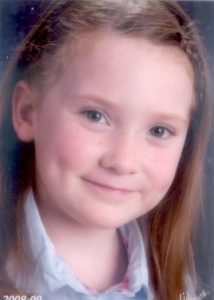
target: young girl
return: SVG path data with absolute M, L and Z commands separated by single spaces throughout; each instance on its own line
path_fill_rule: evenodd
M 201 197 L 204 152 L 206 143 L 208 123 L 208 106 L 205 62 L 199 39 L 192 22 L 177 4 L 171 1 L 129 0 L 67 0 L 61 1 L 52 1 L 20 47 L 3 84 L 1 99 L 0 134 L 1 138 L 0 173 L 1 202 L 0 217 L 1 260 L 0 281 L 2 299 L 12 299 L 10 295 L 20 295 L 18 299 L 26 299 L 26 295 L 31 295 L 30 299 L 65 300 L 72 299 L 153 299 L 168 300 L 181 299 L 185 293 L 194 296 L 194 272 L 191 240 Z

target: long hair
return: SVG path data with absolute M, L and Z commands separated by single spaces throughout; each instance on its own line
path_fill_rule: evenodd
M 69 40 L 74 45 L 76 40 L 81 39 L 81 34 L 109 29 L 127 36 L 145 39 L 157 44 L 175 46 L 185 53 L 191 64 L 194 72 L 195 99 L 188 132 L 184 147 L 174 180 L 167 194 L 158 206 L 148 213 L 148 252 L 149 270 L 152 288 L 157 299 L 164 300 L 179 299 L 179 295 L 186 290 L 184 279 L 184 274 L 194 274 L 192 247 L 191 243 L 193 231 L 202 198 L 203 168 L 203 159 L 207 141 L 209 114 L 209 108 L 206 66 L 203 50 L 199 37 L 193 23 L 177 3 L 173 1 L 139 0 L 55 0 L 50 2 L 43 14 L 19 47 L 4 80 L 0 96 L 0 240 L 1 247 L 0 262 L 0 294 L 18 293 L 7 275 L 8 266 L 13 260 L 18 267 L 23 270 L 24 252 L 23 205 L 27 188 L 35 186 L 35 164 L 34 143 L 22 143 L 17 137 L 13 128 L 11 112 L 12 108 L 11 100 L 16 83 L 22 79 L 34 85 L 38 84 L 42 88 L 46 82 L 47 73 L 51 65 L 55 65 L 60 62 L 60 52 Z

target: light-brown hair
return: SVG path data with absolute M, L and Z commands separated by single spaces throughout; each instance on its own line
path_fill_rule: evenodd
M 203 160 L 207 138 L 209 115 L 209 109 L 207 91 L 206 66 L 203 51 L 198 35 L 192 22 L 179 5 L 172 1 L 140 0 L 58 0 L 52 1 L 38 22 L 32 29 L 18 50 L 16 55 L 6 76 L 2 87 L 0 103 L 1 107 L 0 120 L 0 240 L 1 247 L 0 262 L 0 294 L 18 293 L 7 275 L 7 265 L 13 258 L 22 270 L 23 254 L 23 234 L 22 218 L 25 193 L 29 186 L 34 187 L 35 164 L 34 149 L 33 143 L 24 143 L 18 140 L 12 125 L 11 108 L 11 99 L 15 85 L 21 79 L 25 80 L 31 84 L 42 84 L 49 68 L 51 61 L 59 60 L 59 53 L 68 38 L 70 41 L 81 38 L 82 33 L 108 29 L 133 37 L 146 39 L 157 44 L 170 45 L 176 46 L 184 52 L 188 58 L 194 71 L 195 103 L 186 140 L 175 178 L 167 194 L 158 206 L 153 209 L 147 216 L 148 228 L 148 258 L 150 268 L 149 272 L 152 286 L 156 299 L 165 300 L 179 299 L 179 295 L 186 290 L 184 279 L 184 274 L 194 274 L 192 247 L 191 243 L 193 231 L 202 198 L 203 168 Z

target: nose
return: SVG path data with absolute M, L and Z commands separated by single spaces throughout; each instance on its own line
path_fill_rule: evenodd
M 124 132 L 115 137 L 111 139 L 110 146 L 106 147 L 108 148 L 102 156 L 100 160 L 100 165 L 104 168 L 119 175 L 123 175 L 124 174 L 126 175 L 135 174 L 139 172 L 141 156 L 139 144 L 137 141 L 137 134 L 127 133 L 129 132 Z

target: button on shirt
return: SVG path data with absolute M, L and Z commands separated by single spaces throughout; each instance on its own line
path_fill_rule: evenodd
M 119 228 L 119 233 L 123 242 L 126 247 L 129 261 L 126 273 L 122 282 L 111 287 L 105 291 L 100 293 L 85 285 L 72 273 L 68 267 L 57 254 L 53 244 L 48 236 L 43 224 L 32 192 L 29 192 L 25 204 L 25 210 L 27 237 L 29 244 L 30 253 L 32 254 L 33 264 L 33 270 L 29 278 L 25 281 L 19 277 L 14 279 L 17 287 L 42 297 L 42 300 L 126 300 L 130 299 L 137 300 L 151 300 L 152 298 L 149 287 L 148 276 L 148 270 L 144 244 L 140 230 L 136 220 Z M 96 273 L 96 265 L 94 269 Z

